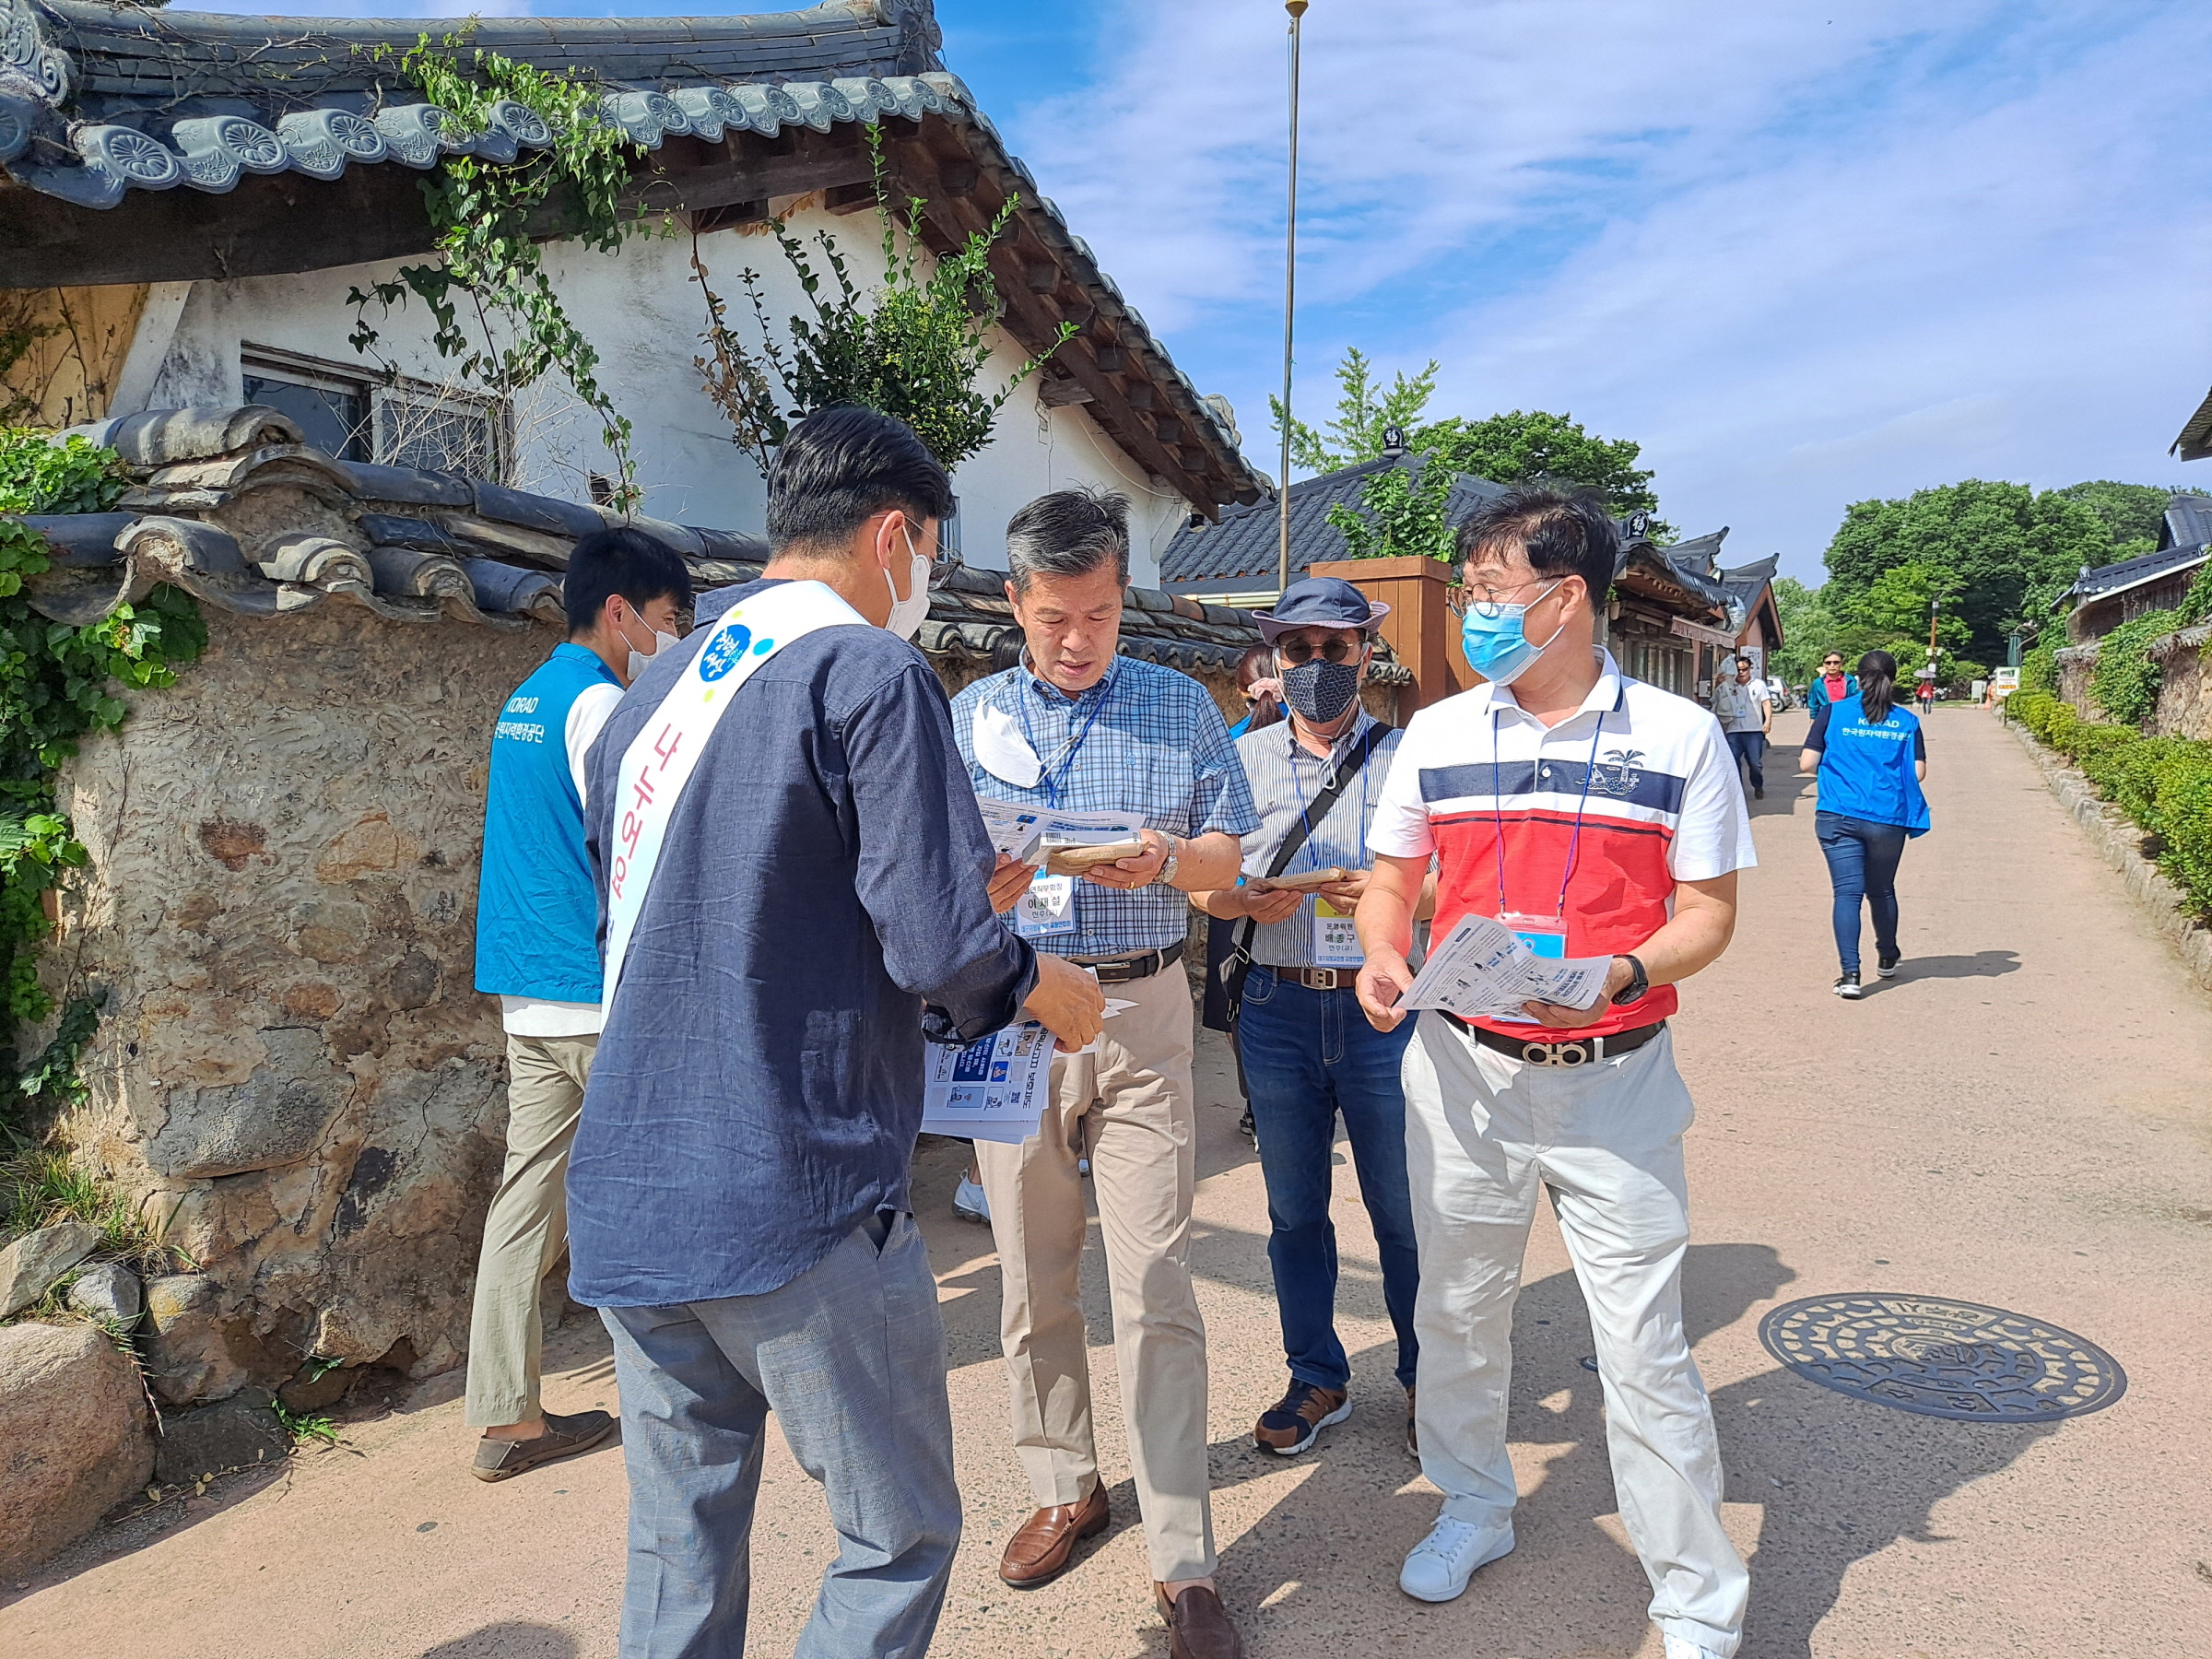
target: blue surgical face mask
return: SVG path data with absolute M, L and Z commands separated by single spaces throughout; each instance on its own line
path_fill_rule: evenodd
M 1494 685 L 1506 686 L 1521 676 L 1564 630 L 1565 621 L 1541 644 L 1528 641 L 1524 628 L 1528 605 L 1469 605 L 1463 621 L 1462 650 L 1472 669 Z M 1538 603 L 1558 588 L 1562 579 L 1556 580 L 1536 598 Z

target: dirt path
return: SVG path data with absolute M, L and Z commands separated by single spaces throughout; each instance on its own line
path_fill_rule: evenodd
M 1698 1226 L 1686 1283 L 1699 1356 L 1718 1404 L 1734 1529 L 1755 1560 L 1749 1659 L 1977 1659 L 1994 1654 L 2200 1658 L 2212 1649 L 2212 1015 L 2005 733 L 1980 711 L 1942 711 L 1933 724 L 1935 833 L 1911 846 L 1902 871 L 1904 973 L 1855 1006 L 1831 997 L 1827 888 L 1806 794 L 1777 766 L 1757 823 L 1763 866 L 1747 879 L 1744 926 L 1730 955 L 1688 992 L 1677 1047 L 1701 1108 L 1690 1154 Z M 1197 1259 L 1211 1341 L 1214 1464 L 1225 1588 L 1257 1659 L 1655 1656 L 1642 1583 L 1614 1514 L 1583 1315 L 1555 1233 L 1540 1223 L 1520 1312 L 1513 1438 L 1524 1494 L 1518 1549 L 1454 1606 L 1418 1606 L 1394 1589 L 1396 1562 L 1434 1514 L 1434 1498 L 1404 1453 L 1371 1243 L 1346 1167 L 1337 1202 L 1361 1411 L 1300 1461 L 1254 1453 L 1244 1434 L 1282 1376 L 1264 1252 L 1265 1201 L 1218 1049 L 1207 1050 Z M 499 1488 L 469 1478 L 454 1377 L 265 1486 L 238 1485 L 99 1537 L 0 1605 L 0 1651 L 14 1659 L 611 1655 L 622 1561 L 623 1477 L 614 1450 Z M 1028 1595 L 1003 1589 L 992 1570 L 1027 1501 L 1006 1443 L 989 1237 L 947 1217 L 957 1154 L 933 1146 L 918 1181 L 944 1295 L 968 1532 L 935 1653 L 970 1659 L 1162 1655 L 1120 1440 L 1100 1275 L 1089 1283 L 1102 1445 L 1115 1501 L 1114 1531 L 1065 1579 Z M 2112 1409 L 2054 1425 L 1995 1427 L 1912 1415 L 1825 1391 L 1782 1371 L 1757 1340 L 1759 1317 L 1780 1300 L 1857 1291 L 1919 1292 L 2018 1309 L 2100 1342 L 2127 1367 L 2128 1394 Z M 789 1653 L 833 1541 L 815 1489 L 777 1446 L 755 1542 L 754 1653 Z M 555 1408 L 614 1402 L 605 1341 L 584 1322 L 556 1338 Z

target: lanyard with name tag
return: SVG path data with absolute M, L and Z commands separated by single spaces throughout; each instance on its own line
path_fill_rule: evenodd
M 1527 946 L 1538 959 L 1564 960 L 1566 957 L 1567 931 L 1563 921 L 1557 917 L 1546 917 L 1505 912 L 1497 919 Z
M 1039 876 L 1023 895 L 1013 912 L 1014 928 L 1019 936 L 1031 940 L 1065 936 L 1078 932 L 1075 908 L 1075 877 L 1067 876 Z
M 1337 911 L 1326 899 L 1316 896 L 1312 932 L 1312 952 L 1314 966 L 1322 968 L 1358 968 L 1365 962 L 1365 952 L 1360 948 L 1353 915 Z

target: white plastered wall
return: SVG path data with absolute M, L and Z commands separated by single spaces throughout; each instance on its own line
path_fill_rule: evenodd
M 758 532 L 762 526 L 766 490 L 751 455 L 730 443 L 728 428 L 700 388 L 693 359 L 701 353 L 705 307 L 689 272 L 691 239 L 679 229 L 675 236 L 634 239 L 615 257 L 558 246 L 547 248 L 546 267 L 568 312 L 602 356 L 600 380 L 631 424 L 646 512 L 677 522 Z M 1156 585 L 1159 555 L 1191 509 L 1181 497 L 1113 443 L 1078 406 L 1048 410 L 1039 403 L 1033 376 L 1001 410 L 993 442 L 958 469 L 963 556 L 971 566 L 1005 568 L 1004 526 L 1021 504 L 1051 489 L 1085 485 L 1118 490 L 1131 500 L 1133 582 Z M 347 343 L 356 317 L 347 292 L 390 277 L 402 261 L 288 276 L 194 284 L 147 403 L 156 407 L 241 399 L 241 347 L 271 347 L 338 364 L 376 366 Z M 553 375 L 515 400 L 515 483 L 538 493 L 586 500 L 590 473 L 613 471 L 597 426 Z M 772 326 L 808 305 L 797 280 L 771 236 L 735 229 L 708 234 L 699 244 L 733 329 L 751 343 L 754 327 L 740 273 L 759 271 Z M 418 300 L 385 317 L 371 307 L 381 350 L 405 375 L 434 384 L 459 383 L 430 347 L 431 320 Z M 830 229 L 864 289 L 881 278 L 877 222 L 867 213 L 840 218 L 812 207 L 793 215 L 790 227 L 810 244 L 817 229 Z M 1025 355 L 1003 330 L 994 330 L 986 386 L 1003 385 Z

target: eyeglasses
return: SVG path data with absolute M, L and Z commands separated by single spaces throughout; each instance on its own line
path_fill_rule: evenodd
M 1355 642 L 1335 636 L 1316 650 L 1310 641 L 1301 636 L 1293 636 L 1278 642 L 1276 647 L 1277 654 L 1287 663 L 1297 665 L 1310 662 L 1317 653 L 1330 665 L 1340 665 L 1363 653 L 1366 648 L 1365 641 Z
M 1501 588 L 1472 584 L 1465 587 L 1465 609 L 1487 620 L 1498 618 L 1506 606 L 1517 603 L 1512 596 L 1539 583 L 1548 582 L 1544 594 L 1538 594 L 1538 601 L 1559 586 L 1563 578 L 1547 578 L 1538 576 Z

